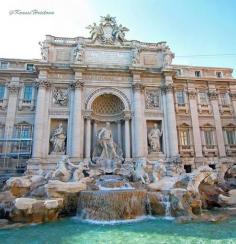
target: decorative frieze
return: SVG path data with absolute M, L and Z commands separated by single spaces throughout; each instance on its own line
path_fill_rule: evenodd
M 53 91 L 53 103 L 60 106 L 67 106 L 68 104 L 68 99 L 69 101 L 68 94 L 68 89 L 56 88 Z
M 159 90 L 146 90 L 145 103 L 145 108 L 148 109 L 156 109 L 160 107 L 160 94 Z
M 71 86 L 73 89 L 79 88 L 83 88 L 84 84 L 84 81 L 80 79 L 76 80 L 71 84 Z

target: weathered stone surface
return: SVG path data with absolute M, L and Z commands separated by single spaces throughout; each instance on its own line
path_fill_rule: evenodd
M 63 207 L 63 200 L 62 198 L 52 199 L 42 200 L 38 200 L 34 198 L 17 198 L 15 201 L 15 207 L 11 213 L 10 214 L 10 220 L 14 222 L 33 223 L 40 223 L 49 221 L 57 219 L 60 212 Z
M 50 180 L 47 185 L 45 185 L 46 190 L 49 198 L 58 197 L 60 197 L 67 193 L 77 193 L 81 191 L 86 189 L 86 184 L 79 182 L 63 182 L 56 180 Z
M 148 197 L 151 209 L 151 214 L 154 215 L 165 215 L 165 211 L 166 213 L 165 207 L 163 201 L 163 194 L 159 192 L 148 192 L 147 197 Z
M 15 198 L 11 193 L 10 191 L 4 191 L 6 192 L 1 192 L 0 195 L 0 218 L 6 218 L 10 215 L 9 214 L 14 206 L 13 201 L 14 203 Z
M 7 180 L 6 184 L 7 190 L 8 188 L 15 197 L 19 197 L 23 196 L 29 192 L 30 190 L 31 185 L 30 176 L 23 176 L 21 177 L 13 177 L 8 180 Z
M 162 179 L 156 182 L 149 184 L 148 187 L 150 190 L 159 191 L 168 191 L 173 188 L 174 185 L 176 181 L 176 177 L 163 177 Z
M 218 203 L 222 206 L 236 206 L 236 189 L 232 190 L 231 189 L 228 193 L 229 196 L 227 196 L 220 194 L 218 198 Z

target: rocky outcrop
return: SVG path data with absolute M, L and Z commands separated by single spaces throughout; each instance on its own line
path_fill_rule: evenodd
M 50 180 L 45 186 L 46 191 L 49 198 L 62 197 L 63 197 L 63 195 L 72 193 L 77 193 L 83 190 L 86 190 L 86 184 L 82 182 L 64 182 L 56 180 Z
M 61 198 L 54 199 L 38 200 L 34 198 L 16 198 L 14 204 L 14 208 L 12 212 L 10 214 L 9 219 L 14 222 L 29 223 L 40 223 L 55 220 L 57 219 L 60 212 L 63 207 L 63 199 Z
M 150 207 L 150 209 L 151 213 L 148 213 L 153 215 L 164 216 L 166 213 L 166 207 L 164 201 L 164 194 L 160 192 L 148 192 L 147 195 L 149 201 Z
M 218 202 L 221 206 L 232 206 L 236 207 L 236 189 L 232 190 L 231 189 L 228 193 L 228 196 L 226 196 L 222 194 L 219 195 Z

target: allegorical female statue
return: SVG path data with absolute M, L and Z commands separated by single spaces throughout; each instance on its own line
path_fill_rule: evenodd
M 55 130 L 54 130 L 50 139 L 50 141 L 52 144 L 52 149 L 51 153 L 65 153 L 65 143 L 66 135 L 65 135 L 62 123 L 61 122 Z
M 150 147 L 150 151 L 153 152 L 160 152 L 160 138 L 162 135 L 162 130 L 161 132 L 158 128 L 158 124 L 155 123 L 153 127 L 148 134 L 148 140 Z

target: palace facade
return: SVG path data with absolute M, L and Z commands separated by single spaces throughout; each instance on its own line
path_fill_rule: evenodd
M 102 18 L 99 24 L 89 26 L 91 37 L 64 38 L 47 35 L 45 40 L 40 43 L 42 60 L 0 59 L 0 152 L 2 168 L 15 168 L 27 161 L 28 168 L 34 170 L 41 168 L 54 168 L 57 160 L 63 155 L 68 155 L 72 162 L 85 160 L 93 161 L 95 148 L 98 141 L 98 133 L 108 122 L 112 133 L 112 139 L 120 148 L 123 160 L 135 160 L 143 158 L 153 161 L 162 160 L 175 162 L 179 160 L 187 172 L 201 165 L 210 165 L 213 169 L 222 163 L 235 163 L 236 157 L 236 80 L 232 76 L 233 69 L 229 68 L 219 68 L 178 65 L 171 65 L 174 54 L 165 42 L 149 43 L 125 39 L 125 32 L 129 30 L 121 25 L 117 24 L 115 18 L 108 16 Z

